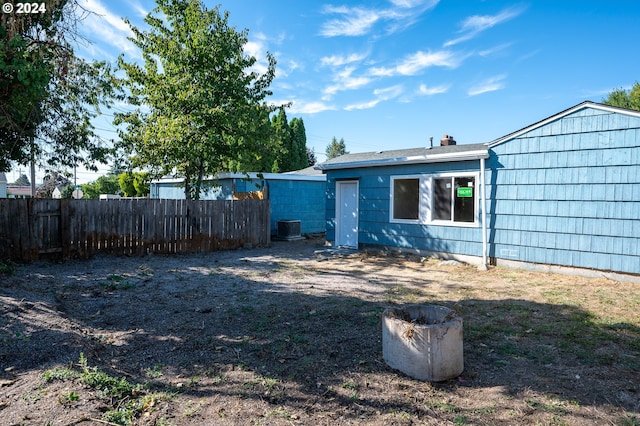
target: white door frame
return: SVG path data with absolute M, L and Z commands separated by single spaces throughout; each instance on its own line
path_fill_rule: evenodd
M 355 200 L 356 204 L 355 209 L 355 245 L 350 244 L 347 246 L 357 248 L 358 246 L 359 213 L 359 180 L 344 180 L 342 181 L 336 181 L 336 211 L 335 234 L 335 245 L 337 246 L 346 245 L 340 232 L 340 228 L 343 209 L 343 204 L 341 199 L 342 195 L 341 186 L 347 184 L 355 184 Z

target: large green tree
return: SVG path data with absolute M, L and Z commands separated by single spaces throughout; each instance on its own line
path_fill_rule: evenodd
M 612 91 L 607 97 L 602 100 L 603 104 L 635 110 L 640 110 L 640 82 L 635 82 L 631 89 L 628 92 L 622 88 Z
M 88 168 L 96 170 L 95 161 L 105 162 L 109 150 L 105 143 L 95 134 L 91 121 L 100 111 L 100 106 L 114 95 L 110 71 L 105 63 L 89 63 L 76 57 L 73 50 L 72 42 L 77 36 L 74 26 L 78 19 L 78 3 L 74 0 L 47 0 L 37 4 L 45 6 L 34 14 L 0 13 L 0 171 L 7 170 L 15 163 L 22 164 L 34 162 L 49 169 L 62 169 L 81 164 Z
M 273 143 L 263 147 L 258 156 L 239 153 L 237 159 L 229 163 L 229 171 L 246 171 L 279 173 L 301 169 L 315 163 L 315 159 L 309 159 L 306 144 L 306 132 L 302 118 L 294 118 L 289 122 L 285 111 L 282 107 L 278 112 L 271 117 L 271 128 L 270 137 Z
M 346 149 L 346 145 L 342 137 L 338 143 L 337 138 L 333 137 L 331 142 L 326 148 L 327 160 L 349 153 Z
M 121 191 L 118 180 L 118 175 L 112 174 L 108 174 L 98 177 L 95 181 L 82 185 L 83 198 L 88 199 L 98 199 L 101 194 L 111 194 L 118 195 Z
M 209 10 L 198 0 L 158 0 L 158 5 L 145 19 L 148 30 L 139 29 L 129 23 L 134 35 L 132 42 L 141 49 L 144 63 L 127 62 L 121 57 L 118 64 L 125 74 L 124 86 L 130 93 L 130 102 L 139 108 L 129 114 L 117 114 L 115 123 L 124 125 L 120 132 L 124 147 L 131 155 L 132 166 L 152 171 L 154 175 L 174 174 L 183 177 L 186 199 L 198 199 L 205 186 L 204 181 L 206 177 L 228 169 L 231 162 L 253 155 L 257 159 L 270 143 L 269 112 L 276 110 L 265 101 L 271 94 L 269 87 L 275 75 L 275 58 L 267 53 L 268 67 L 263 75 L 255 70 L 256 58 L 245 54 L 244 47 L 248 40 L 248 30 L 238 31 L 228 24 L 228 12 L 222 12 L 219 6 Z
M 118 183 L 122 192 L 125 197 L 144 197 L 149 195 L 150 189 L 150 175 L 146 172 L 123 172 L 118 177 Z

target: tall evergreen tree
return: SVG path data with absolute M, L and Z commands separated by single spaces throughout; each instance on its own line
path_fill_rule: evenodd
M 338 156 L 350 153 L 346 150 L 346 146 L 343 138 L 338 142 L 334 136 L 331 143 L 327 146 L 326 150 L 327 160 L 338 157 Z
M 290 123 L 292 138 L 292 143 L 293 155 L 291 156 L 292 160 L 292 170 L 297 170 L 305 168 L 309 166 L 307 157 L 306 136 L 306 132 L 302 118 L 293 118 Z
M 279 152 L 277 154 L 277 161 L 279 172 L 294 170 L 291 167 L 291 161 L 293 150 L 291 129 L 289 125 L 285 110 L 281 108 L 278 113 L 272 117 L 272 123 L 273 133 L 276 143 L 279 148 Z

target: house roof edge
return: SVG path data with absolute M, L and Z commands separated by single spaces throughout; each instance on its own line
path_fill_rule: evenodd
M 624 108 L 616 107 L 590 101 L 584 101 L 576 105 L 523 128 L 494 140 L 487 143 L 488 148 L 492 148 L 506 142 L 530 131 L 534 130 L 558 119 L 585 108 L 591 108 L 614 113 L 629 115 L 640 118 L 640 111 L 636 111 Z

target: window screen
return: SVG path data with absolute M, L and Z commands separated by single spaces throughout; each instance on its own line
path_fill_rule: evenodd
M 396 219 L 419 220 L 419 179 L 394 179 L 393 188 L 393 218 Z

